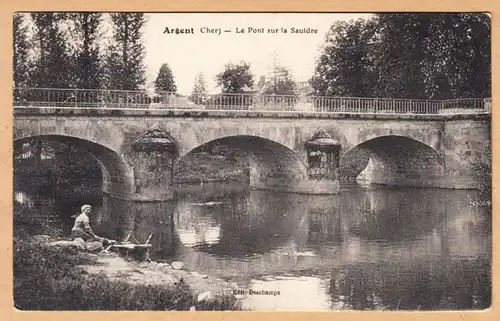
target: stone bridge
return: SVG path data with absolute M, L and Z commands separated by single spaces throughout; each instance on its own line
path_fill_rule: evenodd
M 150 109 L 117 109 L 34 107 L 14 107 L 14 149 L 27 139 L 41 137 L 66 144 L 74 144 L 88 151 L 99 163 L 103 172 L 103 188 L 105 193 L 122 198 L 151 201 L 171 198 L 175 188 L 173 182 L 174 169 L 180 160 L 203 147 L 212 144 L 222 145 L 246 153 L 250 162 L 250 182 L 254 187 L 315 194 L 333 194 L 338 192 L 338 166 L 347 166 L 343 160 L 361 150 L 369 156 L 369 172 L 363 176 L 371 183 L 404 186 L 467 189 L 477 187 L 471 172 L 471 165 L 489 143 L 491 115 L 487 113 L 448 115 L 402 114 L 369 114 L 327 113 L 305 114 L 298 112 L 216 111 L 193 111 Z M 307 142 L 318 136 L 319 131 L 340 145 L 338 157 L 334 151 L 331 158 L 317 158 L 306 148 Z M 135 147 L 142 143 L 168 144 L 169 148 L 159 151 Z M 328 159 L 325 168 L 317 168 L 318 175 L 333 172 L 333 176 L 318 177 L 311 174 L 311 168 Z

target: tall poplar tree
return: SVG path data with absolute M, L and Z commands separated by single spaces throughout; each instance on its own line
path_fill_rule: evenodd
M 67 49 L 67 44 L 63 34 L 59 28 L 59 24 L 67 15 L 63 13 L 32 13 L 31 17 L 33 21 L 35 33 L 34 38 L 35 48 L 38 54 L 35 64 L 35 70 L 32 76 L 34 85 L 38 87 L 51 88 L 68 88 L 73 86 L 75 74 L 72 68 L 72 61 Z
M 143 62 L 144 50 L 144 46 L 142 42 L 142 37 L 141 30 L 146 21 L 143 13 L 111 13 L 110 16 L 113 29 L 113 40 L 111 45 L 107 48 L 106 59 L 106 80 L 108 89 L 129 90 L 137 90 L 145 84 L 145 70 Z
M 30 45 L 28 39 L 27 32 L 27 28 L 24 24 L 24 17 L 20 14 L 15 14 L 13 18 L 13 69 L 14 87 L 24 87 L 28 86 L 29 74 L 30 68 L 29 53 Z
M 174 93 L 177 92 L 177 88 L 175 82 L 172 71 L 168 64 L 164 63 L 160 68 L 156 79 L 154 83 L 155 89 L 158 92 L 170 92 Z
M 265 78 L 265 81 L 260 93 L 270 95 L 270 94 L 281 95 L 295 95 L 297 90 L 297 86 L 292 76 L 290 71 L 286 68 L 278 65 L 274 65 L 269 73 Z
M 76 37 L 79 44 L 75 59 L 75 65 L 76 87 L 84 89 L 97 89 L 101 87 L 102 77 L 102 64 L 99 52 L 99 45 L 100 37 L 99 26 L 102 20 L 102 13 L 83 12 L 81 13 L 75 13 L 71 15 L 71 19 L 74 21 Z

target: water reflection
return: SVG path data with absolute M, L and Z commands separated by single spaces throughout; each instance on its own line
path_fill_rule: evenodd
M 242 300 L 245 307 L 261 310 L 390 309 L 468 309 L 489 307 L 491 300 L 491 216 L 483 210 L 468 207 L 467 196 L 474 197 L 473 192 L 423 189 L 390 189 L 379 187 L 344 186 L 341 195 L 315 196 L 252 191 L 243 186 L 217 185 L 181 189 L 175 201 L 156 203 L 135 203 L 104 197 L 101 205 L 94 203 L 94 224 L 101 234 L 121 240 L 132 231 L 139 241 L 144 241 L 153 232 L 152 257 L 157 260 L 182 260 L 187 268 L 236 282 L 241 289 L 280 291 L 278 296 L 248 296 Z
M 109 197 L 103 197 L 102 207 L 98 211 L 99 215 L 95 215 L 95 223 L 98 233 L 113 239 L 124 240 L 131 232 L 134 239 L 139 243 L 144 243 L 150 234 L 153 234 L 152 241 L 152 257 L 157 258 L 165 258 L 170 257 L 175 254 L 179 240 L 178 234 L 175 232 L 174 225 L 173 211 L 174 207 L 173 202 L 145 202 L 137 203 Z

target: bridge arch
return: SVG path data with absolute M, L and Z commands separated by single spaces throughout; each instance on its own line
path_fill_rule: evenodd
M 126 198 L 133 194 L 134 179 L 132 170 L 123 157 L 118 153 L 110 148 L 95 142 L 77 137 L 68 135 L 48 134 L 50 135 L 42 135 L 22 136 L 14 137 L 14 149 L 21 148 L 22 144 L 28 140 L 39 138 L 52 142 L 57 142 L 66 145 L 74 145 L 89 153 L 97 162 L 101 168 L 103 180 L 103 192 L 112 196 Z
M 347 150 L 342 156 L 340 160 L 340 170 L 342 178 L 352 178 L 363 180 L 369 183 L 373 183 L 397 186 L 416 186 L 420 187 L 427 186 L 431 187 L 439 185 L 438 181 L 445 174 L 445 162 L 443 158 L 434 148 L 423 142 L 414 138 L 398 135 L 385 135 L 366 140 Z
M 248 135 L 233 135 L 215 139 L 202 144 L 190 150 L 178 159 L 175 167 L 174 176 L 177 181 L 182 179 L 181 174 L 186 167 L 200 165 L 193 163 L 192 158 L 195 154 L 202 152 L 209 154 L 216 154 L 221 151 L 237 152 L 246 162 L 247 165 L 250 184 L 269 178 L 279 178 L 293 180 L 302 180 L 307 178 L 307 167 L 299 155 L 288 147 L 271 139 Z

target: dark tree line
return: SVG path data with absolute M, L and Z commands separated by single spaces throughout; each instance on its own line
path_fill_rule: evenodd
M 18 87 L 61 88 L 84 88 L 89 89 L 100 88 L 130 90 L 135 90 L 145 84 L 145 73 L 143 61 L 144 49 L 141 30 L 146 21 L 143 13 L 110 13 L 109 23 L 112 33 L 112 37 L 108 39 L 109 43 L 104 47 L 104 38 L 102 29 L 103 13 L 81 12 L 83 13 L 32 13 L 28 15 L 16 14 L 14 18 L 14 85 Z
M 113 43 L 109 46 L 106 58 L 106 87 L 110 89 L 129 90 L 136 90 L 145 83 L 145 74 L 143 61 L 144 51 L 144 46 L 141 40 L 141 29 L 145 23 L 145 18 L 143 13 L 110 13 L 113 30 Z
M 74 81 L 74 73 L 69 72 L 71 67 L 70 54 L 63 32 L 59 27 L 61 21 L 67 18 L 65 14 L 49 13 L 36 13 L 31 15 L 34 29 L 34 34 L 32 44 L 37 53 L 32 69 L 29 74 L 29 82 L 38 87 L 51 88 L 65 88 Z
M 318 61 L 314 75 L 310 81 L 316 95 L 326 95 L 364 97 L 386 97 L 424 99 L 473 98 L 491 97 L 491 21 L 489 15 L 472 13 L 442 14 L 390 14 L 378 14 L 370 19 L 336 23 L 332 25 Z
M 145 84 L 143 59 L 144 49 L 141 38 L 141 29 L 145 23 L 144 13 L 109 13 L 109 25 L 112 36 L 105 38 L 102 26 L 104 18 L 102 13 L 82 12 L 84 13 L 33 13 L 28 15 L 18 14 L 14 15 L 14 86 L 18 88 L 26 87 L 47 88 L 115 89 L 136 90 Z M 17 157 L 15 168 L 16 187 L 21 189 L 30 188 L 36 191 L 50 190 L 51 187 L 66 188 L 70 191 L 78 187 L 69 187 L 83 177 L 89 179 L 100 177 L 101 171 L 95 160 L 86 152 L 74 146 L 46 142 L 38 139 L 26 142 L 27 146 L 32 152 L 27 159 Z M 44 160 L 42 154 L 52 156 Z M 17 153 L 23 150 L 17 145 Z M 33 175 L 33 167 L 39 175 Z M 15 95 L 21 92 L 16 90 Z
M 61 197 L 82 193 L 82 186 L 89 189 L 82 194 L 89 193 L 97 195 L 100 193 L 102 176 L 100 167 L 97 161 L 86 151 L 75 145 L 69 144 L 64 144 L 43 139 L 29 139 L 23 141 L 14 148 L 14 157 L 15 161 L 14 172 L 14 188 L 32 195 L 41 195 L 52 196 L 58 193 L 62 193 Z
M 23 23 L 23 18 L 19 15 L 14 15 L 13 20 L 13 32 L 14 30 L 13 39 L 13 58 L 14 62 L 13 69 L 13 75 L 14 83 L 18 86 L 28 86 L 29 72 L 31 68 L 29 58 L 29 53 L 30 45 L 28 41 L 27 35 L 28 31 L 26 26 Z
M 81 45 L 81 49 L 77 53 L 74 67 L 76 78 L 76 88 L 99 88 L 103 80 L 103 67 L 100 54 L 99 55 L 100 46 L 98 42 L 100 40 L 101 34 L 99 30 L 99 26 L 102 20 L 102 14 L 98 13 L 79 13 L 71 15 L 75 24 L 76 34 Z

